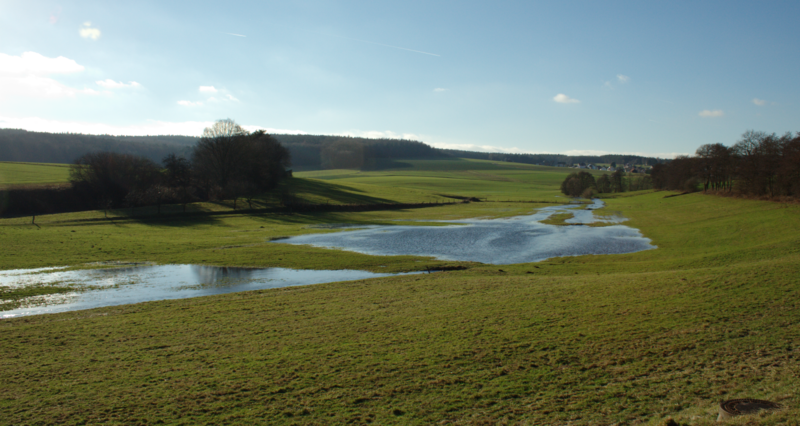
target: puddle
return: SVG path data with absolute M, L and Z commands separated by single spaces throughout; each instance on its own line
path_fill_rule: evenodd
M 281 268 L 256 269 L 191 265 L 155 265 L 105 269 L 62 271 L 63 267 L 0 271 L 0 286 L 11 290 L 35 286 L 55 285 L 77 289 L 71 292 L 32 296 L 21 300 L 22 305 L 14 309 L 0 311 L 0 317 L 5 318 L 79 310 L 149 301 L 185 298 L 273 288 L 401 275 L 405 274 L 376 273 L 354 270 L 297 270 Z
M 612 216 L 595 217 L 594 210 L 605 206 L 601 200 L 595 199 L 592 204 L 587 204 L 545 207 L 530 215 L 499 219 L 473 219 L 446 221 L 452 226 L 374 225 L 354 230 L 323 234 L 314 234 L 291 237 L 274 243 L 306 245 L 328 248 L 336 248 L 373 255 L 406 255 L 429 256 L 442 260 L 459 261 L 473 261 L 490 264 L 509 264 L 535 262 L 557 257 L 569 256 L 629 253 L 657 248 L 636 229 L 619 224 L 624 218 Z M 552 215 L 566 212 L 574 214 L 567 223 L 607 223 L 602 227 L 578 226 L 558 226 L 539 223 Z

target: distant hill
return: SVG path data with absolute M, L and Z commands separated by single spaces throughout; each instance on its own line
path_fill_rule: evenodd
M 311 170 L 341 168 L 373 169 L 391 167 L 393 159 L 436 159 L 444 157 L 454 157 L 503 161 L 551 166 L 576 163 L 656 164 L 665 161 L 657 158 L 626 155 L 582 156 L 570 156 L 555 154 L 510 154 L 438 149 L 418 141 L 390 139 L 373 139 L 339 136 L 311 135 L 285 135 L 275 134 L 275 138 L 288 148 L 291 154 L 293 167 L 300 170 Z M 159 163 L 169 154 L 186 157 L 190 157 L 192 148 L 199 141 L 198 137 L 168 135 L 152 136 L 122 136 L 35 132 L 18 129 L 0 129 L 0 161 L 51 163 L 71 163 L 88 152 L 109 151 L 143 156 Z

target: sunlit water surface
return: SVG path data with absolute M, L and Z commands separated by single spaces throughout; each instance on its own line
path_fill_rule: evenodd
M 372 255 L 410 255 L 434 257 L 441 260 L 470 261 L 492 264 L 508 264 L 536 262 L 555 257 L 628 253 L 657 248 L 636 229 L 618 224 L 626 219 L 616 216 L 597 216 L 593 211 L 604 206 L 602 200 L 596 199 L 589 205 L 552 206 L 540 209 L 534 214 L 500 219 L 473 219 L 446 221 L 458 225 L 444 226 L 365 226 L 358 229 L 331 233 L 302 235 L 276 241 L 275 243 L 293 244 L 342 249 Z M 565 222 L 574 224 L 605 223 L 611 225 L 602 227 L 580 226 L 558 226 L 539 223 L 554 214 L 567 212 L 575 215 Z
M 264 289 L 391 276 L 400 274 L 376 273 L 354 270 L 296 270 L 281 268 L 254 269 L 192 265 L 152 265 L 107 269 L 61 271 L 57 268 L 0 271 L 0 285 L 13 288 L 34 285 L 50 284 L 65 285 L 79 289 L 86 286 L 92 286 L 90 290 L 31 297 L 24 300 L 24 307 L 0 312 L 2 318 L 61 312 L 149 301 L 185 298 Z

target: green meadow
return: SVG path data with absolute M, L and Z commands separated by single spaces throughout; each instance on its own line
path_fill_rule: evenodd
M 669 417 L 679 424 L 712 425 L 721 400 L 748 397 L 775 400 L 784 410 L 739 418 L 727 424 L 797 424 L 800 342 L 800 206 L 768 202 L 645 191 L 606 198 L 605 213 L 621 214 L 659 249 L 630 254 L 557 258 L 538 263 L 497 266 L 408 256 L 378 256 L 273 243 L 278 237 L 330 231 L 329 224 L 396 224 L 406 220 L 434 221 L 474 217 L 502 217 L 531 213 L 540 207 L 564 201 L 557 189 L 570 170 L 495 162 L 462 160 L 423 162 L 399 160 L 381 171 L 337 170 L 299 173 L 285 189 L 303 201 L 326 204 L 431 202 L 430 207 L 350 213 L 292 213 L 276 210 L 277 196 L 259 198 L 253 210 L 234 210 L 231 202 L 192 204 L 184 215 L 181 206 L 167 206 L 158 216 L 154 209 L 97 211 L 22 218 L 0 219 L 0 269 L 52 266 L 92 267 L 95 262 L 117 261 L 384 271 L 421 271 L 429 267 L 463 265 L 465 270 L 275 289 L 0 320 L 0 424 L 531 424 L 666 424 Z M 7 307 L 31 295 L 72 291 L 57 286 L 20 291 L 0 287 L 0 303 Z M 442 204 L 467 197 L 481 198 L 480 202 Z
M 0 162 L 0 188 L 10 185 L 52 184 L 69 182 L 69 165 L 65 164 L 35 163 Z

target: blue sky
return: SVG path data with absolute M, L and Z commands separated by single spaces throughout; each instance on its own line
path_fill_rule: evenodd
M 125 134 L 198 134 L 215 119 L 230 118 L 245 126 L 275 132 L 410 138 L 441 147 L 512 152 L 589 153 L 635 153 L 664 156 L 693 152 L 700 144 L 711 143 L 733 144 L 746 129 L 780 133 L 798 130 L 800 83 L 800 2 L 677 1 L 659 2 L 597 1 L 508 2 L 424 1 L 90 2 L 0 0 L 0 126 L 44 131 Z

